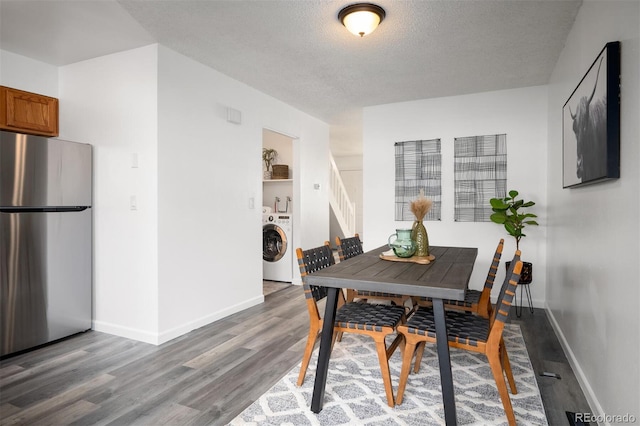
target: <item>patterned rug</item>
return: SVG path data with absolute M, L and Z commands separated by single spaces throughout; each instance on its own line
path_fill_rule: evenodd
M 318 415 L 310 411 L 318 348 L 314 352 L 303 387 L 296 387 L 299 365 L 295 368 L 229 424 L 237 425 L 445 425 L 437 357 L 434 345 L 427 345 L 419 373 L 410 375 L 402 404 L 392 408 L 387 405 L 382 379 L 373 341 L 369 337 L 346 333 L 341 342 L 336 342 L 330 362 L 323 409 Z M 490 368 L 485 356 L 451 348 L 451 358 L 455 392 L 458 425 L 508 425 Z M 518 425 L 547 425 L 546 419 L 538 387 L 522 336 L 518 325 L 508 324 L 505 328 L 504 337 L 517 387 L 518 394 L 510 395 Z M 390 366 L 395 396 L 401 367 L 400 351 L 396 350 L 390 361 Z

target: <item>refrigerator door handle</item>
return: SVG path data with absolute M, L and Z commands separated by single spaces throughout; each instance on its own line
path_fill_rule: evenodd
M 0 212 L 5 213 L 47 213 L 54 212 L 58 213 L 63 212 L 80 212 L 86 210 L 89 206 L 66 206 L 62 207 L 4 207 L 0 208 Z

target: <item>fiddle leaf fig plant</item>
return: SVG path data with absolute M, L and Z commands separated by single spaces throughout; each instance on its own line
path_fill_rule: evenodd
M 537 218 L 537 215 L 530 213 L 525 213 L 524 210 L 535 205 L 533 201 L 518 200 L 515 198 L 519 195 L 518 191 L 511 190 L 506 198 L 493 198 L 489 201 L 494 212 L 490 217 L 491 221 L 498 224 L 502 224 L 508 233 L 515 238 L 517 251 L 519 248 L 519 243 L 521 238 L 527 236 L 522 231 L 527 225 L 536 226 L 539 224 L 532 218 Z

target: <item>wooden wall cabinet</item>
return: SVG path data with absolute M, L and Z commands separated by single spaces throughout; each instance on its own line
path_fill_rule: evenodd
M 0 86 L 0 129 L 29 134 L 54 137 L 59 135 L 58 120 L 58 99 L 50 97 L 3 86 Z

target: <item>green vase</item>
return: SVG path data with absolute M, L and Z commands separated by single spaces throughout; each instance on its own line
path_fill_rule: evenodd
M 414 255 L 416 249 L 415 242 L 411 238 L 412 229 L 397 229 L 395 234 L 391 235 L 388 240 L 388 245 L 393 251 L 397 257 L 404 258 L 408 258 Z M 394 236 L 396 238 L 392 243 L 391 240 Z
M 428 235 L 426 229 L 421 221 L 416 220 L 413 224 L 411 236 L 416 245 L 416 250 L 415 255 L 420 257 L 429 256 L 429 244 Z

